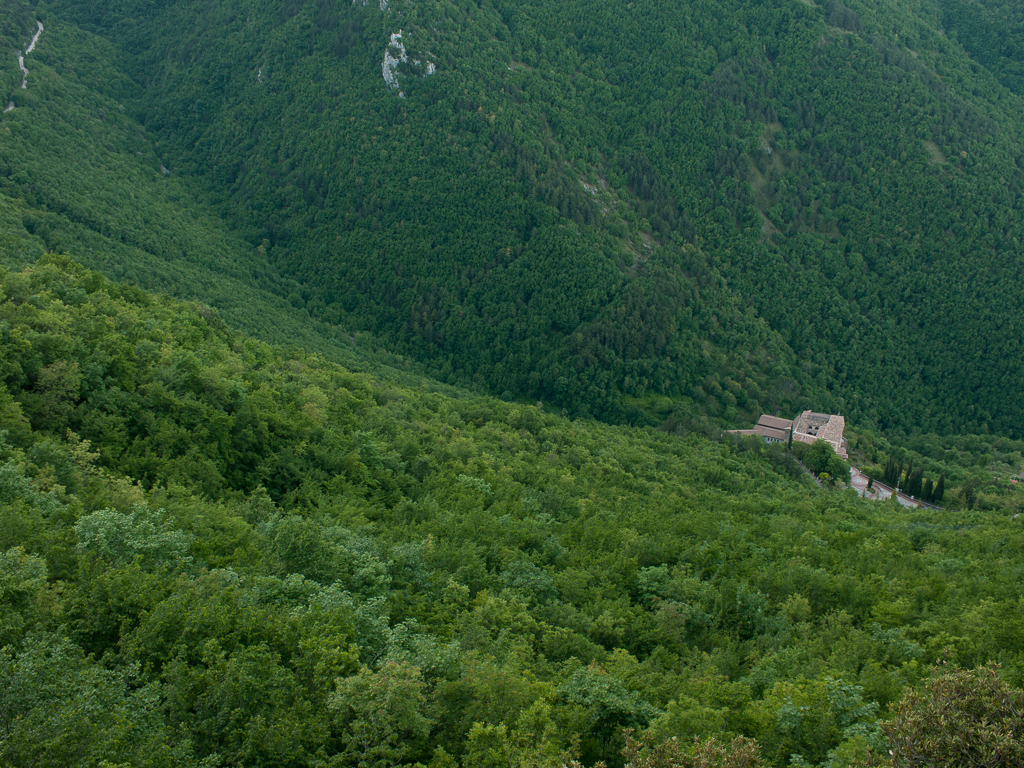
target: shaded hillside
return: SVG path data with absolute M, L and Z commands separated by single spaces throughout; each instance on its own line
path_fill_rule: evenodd
M 888 426 L 975 427 L 1013 433 L 1024 420 L 1020 401 L 1005 394 L 1023 378 L 1019 339 L 1020 272 L 1021 102 L 942 34 L 938 4 L 909 9 L 883 3 L 728 2 L 670 6 L 649 0 L 621 8 L 604 0 L 551 4 L 536 2 L 343 4 L 296 1 L 277 8 L 236 0 L 211 6 L 192 3 L 125 8 L 67 1 L 53 7 L 120 45 L 128 67 L 145 91 L 137 106 L 176 170 L 202 177 L 232 223 L 256 246 L 266 238 L 270 261 L 304 285 L 311 314 L 371 330 L 447 375 L 502 391 L 622 419 L 626 402 L 650 409 L 658 396 L 690 397 L 723 416 L 793 404 L 796 390 L 854 417 Z
M 943 27 L 956 39 L 973 58 L 994 74 L 1001 84 L 1018 95 L 1024 95 L 1024 8 L 1018 3 L 1007 0 L 940 0 Z
M 166 143 L 141 129 L 123 107 L 138 102 L 138 90 L 119 68 L 124 62 L 106 43 L 47 16 L 48 32 L 39 51 L 40 82 L 16 94 L 22 107 L 6 116 L 15 140 L 4 146 L 13 223 L 10 253 L 67 250 L 109 274 L 182 295 L 200 297 L 222 310 L 230 321 L 269 337 L 319 345 L 318 337 L 349 337 L 327 326 L 316 329 L 316 319 L 337 322 L 339 314 L 325 311 L 317 289 L 280 278 L 267 256 L 280 251 L 267 237 L 245 244 L 223 230 L 195 194 L 196 178 L 183 175 Z M 629 281 L 616 269 L 605 269 L 602 277 L 593 275 L 572 235 L 551 224 L 533 243 L 563 258 L 563 284 L 573 279 L 591 293 L 578 306 L 566 305 L 556 285 L 537 285 L 528 328 L 523 328 L 524 305 L 495 294 L 500 286 L 492 280 L 488 324 L 512 339 L 507 346 L 454 359 L 438 370 L 447 377 L 456 363 L 465 378 L 486 386 L 487 355 L 503 355 L 513 346 L 523 354 L 505 366 L 510 377 L 501 391 L 509 397 L 541 389 L 560 406 L 570 405 L 564 394 L 580 409 L 592 408 L 608 417 L 647 419 L 643 411 L 663 419 L 674 410 L 670 399 L 653 400 L 646 392 L 657 374 L 659 390 L 698 396 L 700 408 L 730 420 L 756 414 L 760 408 L 794 408 L 805 374 L 795 369 L 788 351 L 730 303 L 717 314 L 706 308 L 693 286 L 673 282 L 666 268 Z M 599 357 L 595 340 L 578 332 L 567 339 L 565 330 L 608 305 L 610 295 L 626 300 L 611 322 L 587 326 L 618 351 Z M 442 323 L 433 324 L 429 298 L 413 288 L 402 288 L 405 302 L 424 314 L 405 325 L 408 339 L 421 330 L 444 338 Z M 529 265 L 531 258 L 542 265 L 547 257 L 534 250 L 518 261 L 505 249 L 517 275 L 542 273 Z M 677 338 L 670 345 L 675 364 L 658 363 L 654 349 L 667 350 L 678 325 L 686 329 L 685 344 Z M 629 259 L 640 264 L 653 248 L 653 239 L 642 233 Z M 625 374 L 635 397 L 623 399 L 613 381 Z M 645 304 L 650 293 L 677 315 L 675 319 Z M 752 353 L 743 340 L 745 332 L 770 343 Z M 344 319 L 347 328 L 381 330 L 378 323 Z M 363 281 L 345 289 L 355 298 L 374 293 Z M 12 4 L 10 14 L 35 18 L 19 4 Z M 590 400 L 583 401 L 580 375 L 589 382 Z M 550 346 L 538 343 L 551 327 L 555 331 Z M 685 363 L 689 384 L 676 380 Z M 530 360 L 544 360 L 543 375 Z M 478 329 L 477 338 L 489 338 L 487 329 Z M 525 338 L 533 351 L 516 347 Z M 705 270 L 705 283 L 717 280 Z M 386 289 L 397 296 L 398 285 Z
M 342 327 L 321 324 L 304 309 L 300 284 L 282 276 L 266 257 L 266 248 L 250 245 L 227 228 L 197 183 L 167 170 L 158 138 L 145 130 L 128 108 L 140 93 L 124 70 L 117 50 L 104 40 L 18 1 L 4 2 L 0 35 L 0 82 L 12 90 L 0 93 L 15 105 L 0 116 L 0 264 L 11 268 L 32 262 L 45 252 L 69 253 L 93 269 L 151 290 L 201 301 L 215 308 L 229 324 L 273 343 L 298 344 L 359 369 L 389 365 L 404 369 L 409 362 L 386 352 L 368 333 L 355 337 Z M 16 54 L 25 49 L 40 19 L 46 25 L 34 51 L 23 58 L 30 72 L 23 90 Z

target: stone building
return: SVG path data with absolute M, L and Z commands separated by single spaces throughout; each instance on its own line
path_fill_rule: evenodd
M 837 455 L 844 460 L 848 458 L 847 442 L 843 436 L 845 421 L 842 416 L 817 413 L 807 410 L 792 420 L 762 414 L 754 428 L 749 430 L 731 430 L 736 434 L 761 436 L 767 443 L 780 442 L 788 443 L 791 436 L 793 441 L 802 442 L 811 444 L 818 440 L 824 440 L 830 444 Z

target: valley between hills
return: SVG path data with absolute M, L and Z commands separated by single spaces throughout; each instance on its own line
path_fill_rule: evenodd
M 0 764 L 15 766 L 570 767 L 1024 765 L 1024 617 L 1020 587 L 1024 565 L 1024 352 L 1021 348 L 1024 15 L 1004 0 L 689 2 L 578 0 L 282 0 L 117 0 L 0 1 L 0 304 Z M 862 496 L 869 485 L 924 500 L 919 508 Z M 835 445 L 813 438 L 833 414 L 845 421 Z M 795 440 L 776 432 L 799 413 L 813 420 Z

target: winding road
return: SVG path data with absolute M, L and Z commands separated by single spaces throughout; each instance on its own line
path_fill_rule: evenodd
M 865 498 L 882 501 L 889 499 L 894 491 L 887 486 L 879 484 L 877 480 L 872 484 L 872 489 L 868 489 L 869 478 L 851 465 L 851 487 L 857 490 L 858 494 Z M 903 507 L 914 508 L 922 507 L 930 509 L 939 509 L 931 504 L 927 504 L 897 491 L 897 500 Z

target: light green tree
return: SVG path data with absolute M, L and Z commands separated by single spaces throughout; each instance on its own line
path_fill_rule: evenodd
M 376 672 L 365 666 L 355 675 L 337 680 L 335 692 L 328 698 L 328 706 L 343 749 L 328 761 L 330 766 L 356 766 L 360 768 L 387 768 L 401 764 L 429 733 L 433 721 L 426 713 L 426 692 L 420 669 L 405 663 L 387 662 Z

